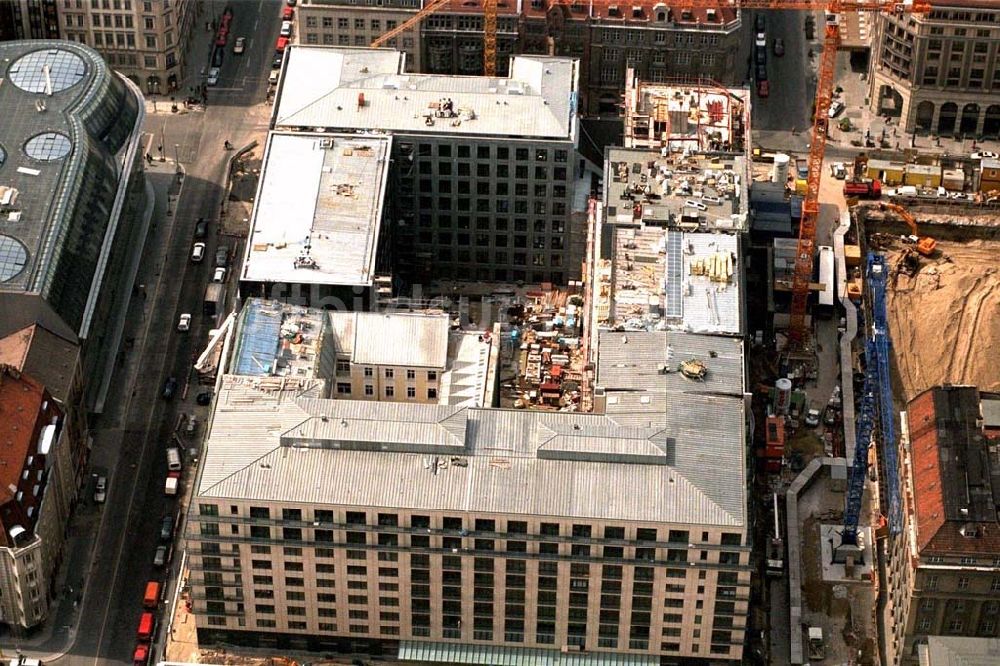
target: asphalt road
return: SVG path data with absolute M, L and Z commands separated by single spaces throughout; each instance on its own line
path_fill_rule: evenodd
M 752 126 L 755 130 L 807 132 L 811 125 L 810 111 L 815 94 L 815 67 L 819 54 L 814 43 L 805 39 L 804 24 L 807 12 L 794 10 L 763 10 L 756 12 L 765 15 L 767 42 L 767 67 L 770 95 L 766 98 L 760 98 L 754 93 L 752 117 Z M 776 38 L 784 39 L 785 53 L 780 57 L 774 55 L 773 45 Z M 811 60 L 807 54 L 811 46 L 816 52 Z M 822 26 L 821 17 L 816 24 Z
M 114 383 L 107 412 L 96 421 L 94 465 L 111 469 L 109 488 L 75 642 L 58 664 L 70 666 L 131 662 L 146 581 L 165 578 L 165 572 L 152 566 L 163 516 L 177 511 L 176 500 L 162 494 L 166 471 L 165 451 L 183 414 L 196 413 L 202 423 L 206 407 L 195 407 L 194 399 L 200 389 L 191 363 L 200 352 L 215 321 L 202 315 L 203 293 L 213 271 L 215 250 L 221 242 L 233 248 L 237 239 L 217 237 L 218 219 L 227 162 L 232 153 L 223 150 L 223 141 L 230 140 L 237 146 L 264 135 L 269 108 L 259 105 L 264 99 L 272 54 L 280 23 L 280 4 L 262 0 L 235 4 L 233 38 L 227 47 L 219 85 L 210 89 L 205 110 L 173 114 L 162 100 L 147 118 L 148 150 L 155 159 L 146 172 L 156 192 L 156 207 L 137 282 L 145 287 L 134 296 L 124 338 L 135 338 Z M 205 260 L 201 263 L 190 262 L 194 227 L 199 216 L 210 220 Z M 196 37 L 192 57 L 208 64 L 211 35 L 206 31 L 202 40 Z M 178 396 L 169 401 L 160 397 L 165 379 L 171 375 L 179 380 Z M 248 36 L 246 53 L 234 56 L 230 50 L 236 36 Z M 192 314 L 191 331 L 184 333 L 175 331 L 180 313 Z M 181 89 L 194 84 L 202 72 L 195 61 Z M 205 3 L 218 14 L 225 3 Z M 175 175 L 177 157 L 185 176 Z M 234 280 L 230 274 L 228 288 L 234 293 Z

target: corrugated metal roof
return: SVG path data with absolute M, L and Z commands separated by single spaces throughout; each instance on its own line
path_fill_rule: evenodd
M 401 641 L 397 656 L 401 660 L 451 664 L 479 664 L 491 666 L 657 666 L 660 662 L 658 656 L 606 653 L 562 652 L 558 650 L 521 647 L 408 641 Z
M 655 428 L 622 428 L 608 416 L 577 414 L 302 398 L 291 391 L 265 393 L 246 381 L 224 380 L 207 445 L 198 493 L 203 496 L 258 499 L 266 501 L 582 517 L 598 519 L 743 526 L 746 521 L 741 400 L 697 395 L 667 411 L 663 426 Z M 443 441 L 464 436 L 465 454 L 436 456 L 422 451 L 372 450 L 339 440 L 335 449 L 280 445 L 281 434 L 320 414 L 328 415 L 327 427 L 337 430 L 339 418 L 347 421 L 359 441 L 384 440 L 403 445 L 408 441 Z M 644 457 L 661 456 L 667 464 L 628 464 Z M 538 456 L 538 446 L 552 445 L 552 457 Z M 259 394 L 257 407 L 252 404 L 254 390 Z

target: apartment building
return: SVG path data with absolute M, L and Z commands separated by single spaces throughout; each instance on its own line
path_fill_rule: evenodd
M 185 74 L 184 58 L 196 18 L 196 3 L 189 0 L 55 0 L 52 4 L 58 7 L 58 22 L 61 38 L 94 47 L 102 55 L 110 66 L 128 77 L 148 94 L 168 94 L 177 89 Z
M 48 615 L 50 601 L 57 591 L 53 589 L 54 578 L 62 559 L 64 537 L 76 491 L 74 467 L 71 454 L 70 429 L 64 427 L 64 412 L 40 382 L 4 364 L 0 369 L 0 623 L 17 629 L 29 629 L 40 625 Z
M 402 24 L 416 14 L 422 7 L 422 0 L 381 0 L 377 3 L 357 0 L 302 0 L 297 7 L 297 38 L 300 43 L 307 45 L 367 47 L 378 37 Z M 413 26 L 389 41 L 383 46 L 405 52 L 405 72 L 422 72 L 421 32 L 419 26 Z
M 1000 395 L 981 393 L 972 386 L 946 386 L 927 389 L 908 403 L 902 430 L 902 495 L 904 524 L 901 534 L 888 539 L 887 589 L 882 609 L 885 649 L 889 664 L 915 666 L 920 662 L 920 650 L 932 636 L 964 636 L 997 639 L 1000 620 L 1000 542 L 995 498 L 1000 490 L 1000 467 L 994 462 L 1000 434 Z
M 876 16 L 868 76 L 870 109 L 896 117 L 907 132 L 917 131 L 950 136 L 1000 136 L 1000 8 L 994 0 L 940 0 L 933 3 L 933 10 L 925 15 L 881 13 Z
M 579 275 L 585 222 L 573 215 L 576 169 L 578 68 L 575 60 L 534 56 L 514 57 L 510 77 L 498 78 L 408 74 L 403 70 L 403 53 L 385 49 L 351 49 L 299 46 L 290 47 L 274 107 L 271 126 L 273 130 L 392 134 L 392 199 L 397 215 L 392 231 L 396 256 L 393 268 L 412 284 L 432 279 L 563 284 Z M 317 82 L 315 71 L 331 71 L 329 78 Z
M 56 39 L 60 38 L 57 4 L 57 0 L 5 0 L 0 3 L 0 41 L 27 39 Z
M 80 344 L 85 403 L 92 410 L 101 410 L 119 346 L 125 313 L 148 222 L 140 213 L 145 202 L 140 143 L 144 111 L 143 97 L 134 83 L 112 71 L 96 51 L 79 43 L 64 41 L 27 40 L 0 43 L 0 116 L 6 120 L 0 125 L 0 214 L 5 220 L 0 236 L 0 337 L 38 323 L 58 336 Z

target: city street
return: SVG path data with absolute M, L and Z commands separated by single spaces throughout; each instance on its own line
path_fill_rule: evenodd
M 24 654 L 60 664 L 76 665 L 131 661 L 146 581 L 165 578 L 165 571 L 152 567 L 162 518 L 176 511 L 176 500 L 163 494 L 166 471 L 165 448 L 179 444 L 174 433 L 184 414 L 196 414 L 202 424 L 208 408 L 194 404 L 200 390 L 192 365 L 215 322 L 201 313 L 205 287 L 212 277 L 216 247 L 227 244 L 232 261 L 239 261 L 240 239 L 220 237 L 218 220 L 228 162 L 235 152 L 223 150 L 225 140 L 237 148 L 264 137 L 271 108 L 264 103 L 274 41 L 280 28 L 279 4 L 262 0 L 238 4 L 218 86 L 208 88 L 208 102 L 204 109 L 171 111 L 170 98 L 147 99 L 146 138 L 148 192 L 154 195 L 152 222 L 133 291 L 120 359 L 105 410 L 94 422 L 91 471 L 109 475 L 109 493 L 105 505 L 83 502 L 71 526 L 65 565 L 65 593 L 54 602 L 53 621 L 32 639 L 18 642 Z M 209 63 L 213 32 L 193 38 L 187 78 L 177 93 L 181 98 L 202 80 L 202 63 Z M 200 217 L 209 221 L 204 262 L 194 264 L 190 259 L 195 224 Z M 224 2 L 207 3 L 197 28 L 223 11 Z M 161 397 L 166 377 L 178 379 L 178 394 L 169 401 Z M 244 54 L 232 55 L 232 42 L 240 35 L 248 36 Z M 231 303 L 235 293 L 237 267 L 231 263 L 227 282 Z M 180 313 L 192 314 L 191 331 L 176 331 Z M 179 440 L 185 449 L 197 445 L 201 430 L 192 441 Z M 179 548 L 171 565 L 176 569 L 180 561 Z M 85 501 L 93 490 L 84 488 Z M 164 598 L 173 596 L 172 584 Z M 193 466 L 185 478 L 193 478 Z
M 815 69 L 821 47 L 820 42 L 809 42 L 805 37 L 804 22 L 808 12 L 785 10 L 760 11 L 765 16 L 767 41 L 767 69 L 771 95 L 765 99 L 754 95 L 752 127 L 757 131 L 784 131 L 808 135 L 812 120 L 810 113 L 815 95 Z M 785 53 L 779 57 L 774 54 L 774 41 L 778 37 L 784 41 Z M 807 55 L 811 48 L 814 54 L 812 58 Z M 820 17 L 818 24 L 823 25 Z

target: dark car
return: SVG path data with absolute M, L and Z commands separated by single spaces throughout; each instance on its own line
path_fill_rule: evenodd
M 779 38 L 776 38 L 773 43 L 773 50 L 775 56 L 780 57 L 784 55 L 785 51 L 785 47 L 783 39 Z
M 217 250 L 215 258 L 215 266 L 218 268 L 223 268 L 227 267 L 229 251 L 227 246 L 220 246 Z
M 216 48 L 213 54 L 212 63 L 212 67 L 221 67 L 223 62 L 224 54 L 224 50 L 221 48 Z
M 272 62 L 272 69 L 279 69 L 282 65 L 283 57 L 283 53 L 275 53 Z
M 195 230 L 194 234 L 195 238 L 200 239 L 207 237 L 208 229 L 208 221 L 203 218 L 199 218 L 196 224 Z
M 766 65 L 766 48 L 762 47 L 755 47 L 755 61 L 758 66 Z
M 169 542 L 173 535 L 174 520 L 172 516 L 168 515 L 163 517 L 161 524 L 160 537 L 160 541 Z
M 201 406 L 206 406 L 210 404 L 212 400 L 212 392 L 206 391 L 198 394 L 196 398 L 196 403 Z
M 756 69 L 756 81 L 760 82 L 768 80 L 766 66 L 762 65 L 758 65 Z
M 169 400 L 173 398 L 177 391 L 178 385 L 178 380 L 174 377 L 168 377 L 163 386 L 162 396 L 164 399 Z
M 766 20 L 763 14 L 759 12 L 755 14 L 755 28 L 757 32 L 761 32 L 765 31 L 766 25 Z

